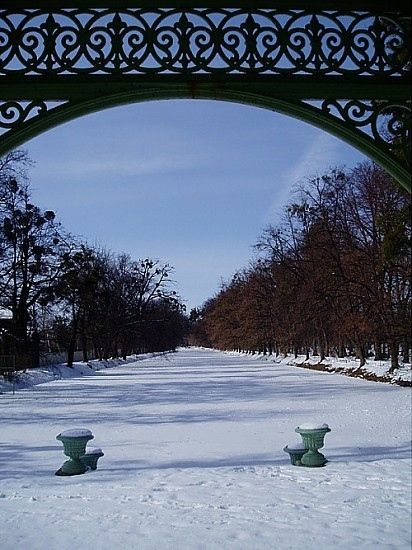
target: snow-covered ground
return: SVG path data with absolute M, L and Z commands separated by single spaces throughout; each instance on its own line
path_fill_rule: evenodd
M 100 370 L 124 364 L 140 361 L 150 357 L 158 356 L 164 354 L 142 354 L 127 357 L 126 359 L 119 358 L 115 358 L 104 360 L 98 360 L 94 359 L 87 362 L 74 362 L 72 367 L 68 367 L 66 363 L 63 363 L 40 367 L 28 369 L 14 373 L 9 377 L 0 376 L 0 394 L 4 392 L 11 392 L 58 379 L 74 378 L 82 376 L 89 376 Z
M 411 541 L 411 389 L 372 382 L 207 350 L 188 348 L 169 355 L 117 366 L 77 377 L 58 379 L 19 391 L 0 395 L 1 432 L 0 445 L 0 546 L 2 550 L 61 550 L 79 548 L 158 550 L 211 549 L 313 549 L 340 548 L 409 550 Z M 96 471 L 73 477 L 58 477 L 53 474 L 65 460 L 61 445 L 55 438 L 63 429 L 88 428 L 96 437 L 90 444 L 104 449 Z M 282 447 L 300 441 L 293 429 L 304 422 L 328 423 L 332 431 L 326 435 L 324 453 L 330 461 L 322 468 L 293 467 Z

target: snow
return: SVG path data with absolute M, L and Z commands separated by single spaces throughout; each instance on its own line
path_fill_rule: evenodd
M 67 364 L 59 364 L 25 370 L 17 372 L 13 381 L 8 380 L 0 376 L 0 393 L 27 388 L 40 384 L 58 379 L 75 378 L 82 376 L 90 376 L 101 370 L 122 364 L 126 364 L 143 360 L 149 357 L 159 356 L 163 354 L 144 354 L 136 356 L 131 356 L 126 359 L 119 358 L 103 360 L 91 360 L 87 362 L 75 362 L 72 367 L 68 367 Z
M 306 450 L 306 448 L 304 444 L 302 443 L 296 442 L 298 443 L 291 444 L 286 446 L 285 449 L 288 449 L 292 451 L 299 450 Z
M 75 377 L 59 379 L 1 395 L 0 486 L 1 550 L 59 550 L 95 546 L 103 550 L 118 548 L 126 550 L 228 550 L 306 549 L 347 548 L 409 550 L 411 542 L 411 404 L 409 388 L 321 372 L 209 350 L 188 348 L 173 354 L 118 365 Z M 57 433 L 81 425 L 92 431 L 105 453 L 97 469 L 72 478 L 53 475 L 65 459 L 61 445 L 55 439 Z M 329 461 L 323 469 L 293 466 L 283 448 L 295 436 L 294 427 L 321 419 L 333 426 L 321 451 Z
M 85 454 L 87 455 L 100 454 L 98 455 L 102 454 L 102 449 L 97 447 L 93 448 L 89 448 L 87 449 Z
M 311 356 L 307 360 L 305 355 L 299 355 L 296 357 L 289 355 L 284 356 L 280 355 L 276 356 L 267 354 L 256 353 L 252 355 L 247 353 L 231 352 L 226 352 L 227 354 L 236 356 L 243 355 L 255 360 L 273 362 L 278 364 L 294 366 L 313 369 L 331 373 L 337 373 L 349 376 L 375 381 L 402 385 L 412 387 L 412 363 L 403 363 L 399 356 L 400 367 L 391 374 L 390 369 L 391 364 L 389 360 L 376 360 L 369 358 L 363 367 L 359 367 L 359 360 L 354 357 L 350 357 L 340 358 L 332 356 L 327 356 L 322 362 L 319 356 Z
M 400 367 L 394 373 L 390 373 L 390 360 L 380 360 L 368 359 L 366 363 L 363 367 L 359 368 L 359 360 L 353 357 L 338 358 L 336 357 L 327 357 L 321 362 L 317 356 L 311 356 L 307 361 L 305 356 L 301 355 L 296 358 L 289 357 L 274 360 L 277 362 L 284 362 L 287 364 L 305 367 L 321 367 L 327 372 L 336 373 L 384 382 L 397 383 L 407 383 L 410 385 L 412 381 L 412 367 L 411 363 L 403 363 L 400 359 Z
M 93 435 L 91 431 L 87 429 L 83 428 L 76 428 L 67 430 L 58 435 L 60 436 L 69 438 L 86 437 L 93 437 Z
M 321 423 L 307 422 L 299 425 L 298 428 L 300 430 L 320 430 L 329 429 L 329 428 L 328 424 L 324 423 L 320 424 Z

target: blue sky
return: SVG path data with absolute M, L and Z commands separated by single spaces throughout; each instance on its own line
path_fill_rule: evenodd
M 294 119 L 265 110 L 231 103 L 191 100 L 176 100 L 137 104 L 114 108 L 80 118 L 49 131 L 31 140 L 25 147 L 36 164 L 31 173 L 34 202 L 45 208 L 54 209 L 66 229 L 91 243 L 103 245 L 115 252 L 128 252 L 135 258 L 153 257 L 175 266 L 176 287 L 190 310 L 217 292 L 222 280 L 227 280 L 239 269 L 247 265 L 253 253 L 252 247 L 267 223 L 276 223 L 293 186 L 307 177 L 324 172 L 331 166 L 352 166 L 365 158 L 361 153 L 322 131 Z

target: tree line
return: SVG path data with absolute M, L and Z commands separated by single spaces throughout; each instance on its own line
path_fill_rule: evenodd
M 200 308 L 190 313 L 192 343 L 229 350 L 258 351 L 264 353 L 318 355 L 320 360 L 331 354 L 340 357 L 356 354 L 362 367 L 369 356 L 379 359 L 391 358 L 391 372 L 398 368 L 400 352 L 405 362 L 410 362 L 411 332 L 411 199 L 379 166 L 365 161 L 351 170 L 334 169 L 320 177 L 309 179 L 301 185 L 285 209 L 282 221 L 265 229 L 256 245 L 256 256 L 248 268 L 238 272 L 217 294 Z
M 38 362 L 42 352 L 68 352 L 68 364 L 72 366 L 75 350 L 82 350 L 84 361 L 91 357 L 106 358 L 146 352 L 172 350 L 182 343 L 187 324 L 182 301 L 174 289 L 171 278 L 173 267 L 150 258 L 134 260 L 127 254 L 113 254 L 102 248 L 92 246 L 64 230 L 52 210 L 44 210 L 33 204 L 27 172 L 32 162 L 24 151 L 15 151 L 0 159 L 0 355 L 14 355 L 24 367 Z

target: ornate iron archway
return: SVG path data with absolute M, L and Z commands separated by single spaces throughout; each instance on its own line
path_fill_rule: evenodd
M 215 0 L 194 1 L 100 0 L 5 0 L 0 12 L 0 155 L 45 130 L 78 116 L 111 106 L 152 99 L 203 98 L 234 101 L 263 107 L 296 117 L 320 127 L 353 145 L 380 164 L 406 188 L 410 190 L 410 123 L 411 101 L 410 58 L 410 13 L 403 0 L 341 0 L 314 0 L 310 3 L 299 0 L 227 0 L 223 7 Z

